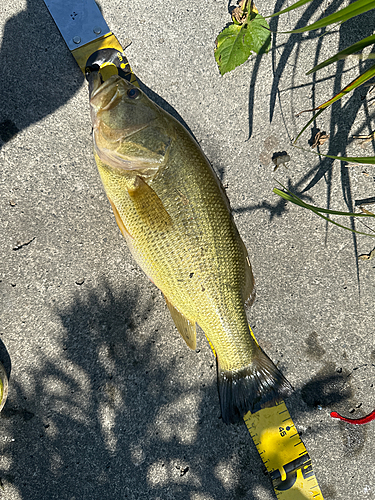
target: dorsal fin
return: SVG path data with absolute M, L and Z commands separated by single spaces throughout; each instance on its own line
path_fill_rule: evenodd
M 243 251 L 245 263 L 245 283 L 242 290 L 242 294 L 244 302 L 246 307 L 250 307 L 253 303 L 255 299 L 255 283 L 250 262 L 247 250 L 241 238 L 241 243 Z

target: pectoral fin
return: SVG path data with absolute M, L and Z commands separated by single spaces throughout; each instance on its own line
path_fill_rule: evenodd
M 195 322 L 188 319 L 180 312 L 176 309 L 172 303 L 165 297 L 166 302 L 171 315 L 177 329 L 187 344 L 192 350 L 196 350 L 196 326 Z
M 133 202 L 138 215 L 147 226 L 149 226 L 152 230 L 165 231 L 172 225 L 172 220 L 159 197 L 151 187 L 139 176 L 137 176 L 132 186 L 127 188 L 130 197 Z

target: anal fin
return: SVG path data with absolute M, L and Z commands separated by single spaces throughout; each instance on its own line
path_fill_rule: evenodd
M 178 311 L 172 303 L 165 297 L 166 302 L 171 315 L 177 329 L 187 344 L 192 350 L 196 350 L 196 326 L 195 321 L 192 321 L 185 317 L 182 313 Z

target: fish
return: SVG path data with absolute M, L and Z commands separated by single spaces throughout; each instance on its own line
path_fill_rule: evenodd
M 255 297 L 254 279 L 248 253 L 235 224 L 224 188 L 197 142 L 181 123 L 147 97 L 143 91 L 116 74 L 103 82 L 98 70 L 89 75 L 90 110 L 93 130 L 94 154 L 101 179 L 118 225 L 135 260 L 154 284 L 161 290 L 177 330 L 191 349 L 196 349 L 196 324 L 202 329 L 216 356 L 218 390 L 223 423 L 229 424 L 239 422 L 248 411 L 254 411 L 287 397 L 292 391 L 291 385 L 251 335 L 245 309 L 251 305 Z

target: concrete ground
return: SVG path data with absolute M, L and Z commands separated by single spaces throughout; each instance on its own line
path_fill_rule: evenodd
M 190 352 L 177 333 L 160 292 L 152 285 L 131 258 L 104 194 L 93 157 L 87 86 L 42 0 L 13 0 L 0 6 L 0 98 L 1 341 L 0 358 L 10 374 L 9 398 L 0 416 L 0 497 L 8 500 L 97 499 L 205 500 L 244 499 L 269 500 L 275 498 L 270 481 L 244 424 L 229 427 L 221 423 L 214 358 L 201 331 L 198 335 L 198 350 Z M 257 298 L 248 319 L 261 345 L 293 384 L 295 392 L 286 403 L 308 450 L 325 500 L 375 499 L 373 452 L 375 422 L 356 427 L 330 418 L 332 409 L 357 418 L 375 409 L 375 357 L 374 332 L 375 262 L 358 260 L 358 255 L 371 252 L 375 239 L 345 231 L 296 206 L 285 203 L 271 192 L 279 181 L 315 205 L 340 210 L 354 210 L 355 201 L 374 196 L 375 167 L 349 165 L 309 153 L 312 125 L 298 142 L 305 150 L 295 149 L 290 143 L 312 114 L 295 115 L 324 102 L 370 64 L 353 58 L 312 76 L 304 75 L 313 65 L 373 31 L 375 11 L 336 28 L 326 36 L 277 34 L 272 51 L 261 59 L 255 56 L 224 78 L 219 75 L 213 55 L 215 37 L 230 20 L 226 1 L 130 0 L 102 0 L 103 15 L 121 43 L 133 41 L 125 53 L 148 93 L 186 122 L 225 184 L 238 228 L 249 251 L 257 284 Z M 320 115 L 315 126 L 331 136 L 319 150 L 334 155 L 374 155 L 374 142 L 364 147 L 352 135 L 367 134 L 374 129 L 373 93 L 365 86 Z M 316 1 L 300 12 L 286 15 L 270 27 L 286 31 L 332 11 L 340 2 Z M 273 172 L 272 154 L 285 150 L 292 157 L 288 165 Z M 281 2 L 256 2 L 260 12 L 266 15 L 288 5 Z M 366 225 L 355 221 L 357 231 L 373 232 L 375 225 L 366 219 Z

